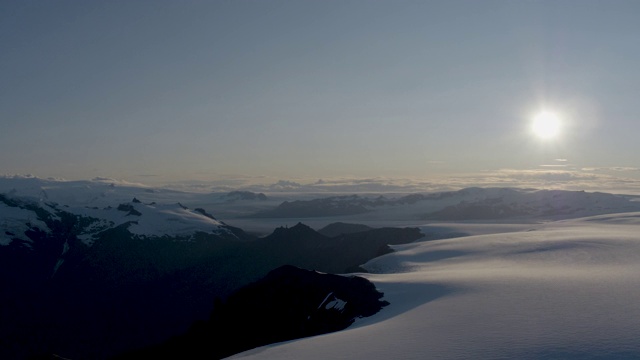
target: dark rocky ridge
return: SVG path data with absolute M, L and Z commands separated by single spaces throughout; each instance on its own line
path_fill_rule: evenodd
M 242 288 L 233 294 L 224 302 L 217 300 L 209 320 L 197 323 L 185 334 L 171 339 L 159 346 L 122 355 L 116 359 L 165 358 L 218 359 L 263 345 L 342 330 L 352 324 L 356 318 L 371 316 L 389 303 L 381 300 L 383 294 L 377 291 L 372 283 L 363 278 L 355 276 L 346 277 L 304 270 L 291 266 L 283 266 L 268 273 L 263 279 Z
M 325 236 L 332 237 L 348 234 L 371 230 L 372 228 L 368 226 L 360 224 L 355 224 L 336 222 L 328 225 L 317 231 Z

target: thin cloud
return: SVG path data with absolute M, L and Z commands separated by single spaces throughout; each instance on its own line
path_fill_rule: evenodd
M 597 191 L 627 194 L 640 194 L 640 178 L 634 177 L 640 169 L 632 167 L 615 167 L 601 168 L 589 167 L 577 168 L 561 162 L 557 164 L 544 164 L 534 169 L 500 169 L 452 176 L 401 178 L 355 178 L 357 177 L 310 179 L 299 178 L 275 180 L 271 178 L 241 177 L 235 178 L 228 176 L 214 180 L 196 180 L 176 182 L 162 186 L 161 188 L 204 193 L 243 190 L 266 193 L 317 194 L 375 194 L 426 193 L 458 190 L 469 187 L 506 187 L 536 189 L 551 189 Z M 145 185 L 103 177 L 93 178 L 93 181 L 132 185 Z M 20 175 L 24 178 L 30 176 Z
M 280 192 L 328 194 L 383 193 L 417 193 L 451 191 L 469 187 L 507 187 L 537 189 L 579 190 L 634 194 L 640 194 L 640 179 L 622 177 L 595 171 L 588 171 L 558 165 L 534 169 L 506 169 L 454 176 L 435 178 L 425 178 L 397 179 L 381 178 L 349 179 L 345 178 L 337 179 L 325 178 L 321 180 L 311 180 L 307 182 L 301 179 L 296 181 L 281 180 L 274 184 L 266 185 L 254 185 L 243 188 L 245 190 L 265 192 Z
M 612 167 L 608 169 L 612 171 L 625 172 L 640 172 L 640 168 L 632 167 Z
M 106 177 L 95 177 L 90 180 L 93 182 L 107 183 L 115 185 L 125 186 L 142 187 L 148 187 L 148 186 L 142 183 L 137 182 L 133 182 L 125 180 Z
M 581 170 L 586 171 L 599 171 L 604 172 L 608 171 L 613 172 L 640 172 L 640 168 L 636 167 L 586 167 L 581 169 Z

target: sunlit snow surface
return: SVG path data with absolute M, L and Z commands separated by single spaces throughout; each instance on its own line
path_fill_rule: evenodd
M 358 320 L 352 327 L 340 332 L 255 349 L 235 356 L 239 358 L 258 359 L 633 359 L 640 358 L 640 212 L 570 220 L 532 226 L 526 231 L 482 235 L 410 244 L 396 247 L 397 252 L 371 261 L 364 266 L 373 273 L 362 275 L 375 283 L 391 304 L 373 317 Z
M 96 219 L 78 234 L 78 238 L 87 244 L 92 244 L 96 237 L 104 230 L 126 224 L 131 234 L 148 237 L 158 237 L 167 236 L 189 238 L 198 232 L 219 234 L 223 233 L 233 236 L 222 222 L 180 204 L 178 199 L 188 199 L 189 194 L 149 188 L 138 184 L 114 184 L 114 182 L 97 180 L 89 181 L 63 181 L 34 178 L 16 178 L 0 177 L 0 193 L 22 202 L 30 202 L 45 209 L 52 214 L 56 213 L 55 209 Z M 49 231 L 45 223 L 39 220 L 34 212 L 0 203 L 0 245 L 9 245 L 14 237 L 30 242 L 24 233 L 28 228 L 35 227 L 45 231 Z M 117 209 L 121 203 L 134 209 L 138 215 Z M 138 201 L 132 201 L 137 197 Z
M 211 233 L 229 232 L 221 227 L 223 223 L 186 208 L 178 204 L 150 204 L 136 203 L 134 204 L 127 204 L 141 214 L 138 216 L 129 214 L 125 211 L 121 211 L 114 208 L 97 209 L 73 207 L 64 209 L 73 213 L 100 219 L 100 221 L 93 224 L 89 232 L 81 236 L 80 239 L 89 243 L 93 234 L 111 226 L 131 222 L 128 228 L 132 234 L 144 236 L 190 236 L 199 231 Z

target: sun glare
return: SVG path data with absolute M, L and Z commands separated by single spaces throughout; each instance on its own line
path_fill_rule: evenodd
M 561 126 L 561 122 L 559 117 L 554 112 L 544 111 L 537 114 L 533 117 L 532 129 L 535 134 L 540 138 L 545 139 L 550 139 L 554 138 L 559 134 Z

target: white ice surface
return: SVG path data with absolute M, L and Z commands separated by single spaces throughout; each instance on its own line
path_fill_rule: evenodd
M 558 359 L 640 359 L 640 212 L 547 223 L 529 231 L 481 235 L 396 246 L 397 252 L 375 259 L 365 265 L 373 274 L 361 274 L 375 283 L 391 304 L 374 316 L 358 320 L 352 327 L 340 332 L 282 343 L 251 350 L 233 357 L 251 359 Z

